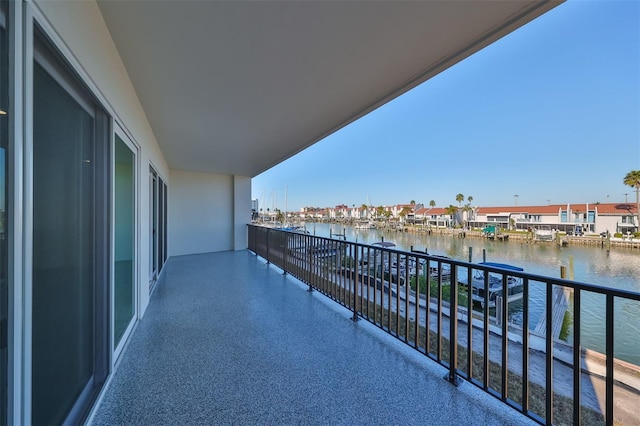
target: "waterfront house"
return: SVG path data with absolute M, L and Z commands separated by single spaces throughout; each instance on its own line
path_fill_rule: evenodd
M 437 207 L 425 207 L 418 209 L 415 213 L 415 218 L 426 226 L 437 227 L 448 227 L 452 225 L 451 216 L 445 208 Z
M 536 228 L 546 228 L 553 229 L 563 232 L 577 232 L 599 234 L 605 232 L 615 233 L 638 232 L 636 209 L 634 204 L 607 203 L 589 204 L 568 203 L 538 206 L 477 207 L 475 220 L 469 223 L 475 227 L 483 227 L 489 225 L 498 225 L 505 229 L 515 229 L 526 230 Z
M 241 303 L 274 283 L 274 274 L 247 255 L 247 225 L 251 219 L 251 179 L 436 75 L 557 6 L 556 1 L 478 2 L 354 2 L 8 1 L 0 0 L 0 157 L 4 215 L 0 254 L 0 337 L 0 424 L 82 424 L 91 418 L 105 396 L 122 395 L 122 403 L 100 419 L 102 423 L 212 423 L 216 420 L 243 424 L 264 422 L 259 409 L 293 422 L 326 423 L 347 421 L 370 410 L 353 410 L 330 398 L 336 390 L 317 380 L 307 392 L 287 393 L 297 372 L 312 370 L 308 349 L 288 339 L 287 328 L 329 312 L 314 304 L 292 320 L 301 303 L 288 305 L 283 285 L 249 306 Z M 417 409 L 447 407 L 463 423 L 468 413 L 498 424 L 506 420 L 473 395 L 446 390 L 422 392 L 435 400 L 418 404 L 389 390 L 381 415 L 397 414 L 397 422 L 429 420 Z M 345 373 L 352 367 L 352 351 L 345 344 L 330 353 Z M 367 356 L 397 361 L 394 348 L 373 343 Z M 283 333 L 272 340 L 253 332 L 251 320 L 269 314 L 259 325 Z M 353 389 L 373 391 L 382 386 L 363 375 L 352 374 Z M 309 407 L 306 419 L 286 417 L 292 407 Z M 148 312 L 164 316 L 158 329 L 143 320 Z M 348 206 L 338 206 L 329 213 L 335 219 L 348 217 Z M 219 282 L 230 284 L 227 291 L 214 294 L 204 290 Z M 229 283 L 259 284 L 245 294 Z M 124 370 L 134 386 L 128 387 L 113 375 Z M 406 375 L 383 382 L 408 388 Z M 304 340 L 319 351 L 333 342 Z M 240 347 L 254 348 L 251 358 L 236 356 Z M 243 377 L 248 366 L 262 366 L 254 376 Z M 225 333 L 241 322 L 248 326 L 239 333 Z M 430 381 L 431 390 L 447 385 L 442 379 Z M 225 366 L 212 377 L 210 366 Z M 147 408 L 126 410 L 149 401 Z M 205 286 L 193 291 L 194 281 Z M 254 389 L 251 400 L 242 397 Z

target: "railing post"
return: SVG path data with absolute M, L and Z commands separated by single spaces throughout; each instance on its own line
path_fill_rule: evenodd
M 449 326 L 450 330 L 449 343 L 449 372 L 444 378 L 455 386 L 459 385 L 460 381 L 457 375 L 457 341 L 458 337 L 457 324 L 458 289 L 457 282 L 457 267 L 453 266 L 451 269 L 450 294 L 450 303 Z
M 614 355 L 615 357 L 614 346 L 615 342 L 614 337 L 614 315 L 614 295 L 609 292 L 606 296 L 606 309 L 605 307 L 606 329 L 605 349 L 606 355 L 606 377 L 605 382 L 606 388 L 605 392 L 606 396 L 605 420 L 608 425 L 613 424 L 614 418 Z
M 307 256 L 305 270 L 307 274 L 310 274 L 308 272 L 311 268 L 312 251 L 310 242 L 312 238 L 306 234 L 304 238 L 305 243 L 304 245 Z M 314 291 L 310 277 L 310 275 L 308 275 L 307 283 L 308 281 L 308 288 L 307 290 L 310 294 Z M 313 240 L 315 243 L 316 241 L 314 238 Z
M 287 232 L 280 231 L 284 233 L 283 234 L 285 243 L 283 246 L 283 275 L 287 275 L 287 259 L 288 249 L 290 241 L 289 240 L 290 234 Z
M 354 255 L 351 262 L 350 266 L 352 270 L 352 274 L 353 279 L 352 280 L 354 288 L 353 295 L 354 293 L 354 307 L 352 321 L 357 322 L 359 319 L 357 306 L 358 296 L 358 267 L 357 269 L 358 261 L 358 251 L 357 247 L 352 246 L 354 250 Z M 355 270 L 355 274 L 353 274 L 354 268 Z
M 267 265 L 270 264 L 270 251 L 269 240 L 270 230 L 271 229 L 267 228 L 266 245 L 266 255 Z

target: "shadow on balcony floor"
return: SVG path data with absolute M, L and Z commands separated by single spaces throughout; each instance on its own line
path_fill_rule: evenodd
M 386 424 L 474 424 L 472 425 L 536 424 L 468 383 L 456 388 L 443 379 L 444 368 L 364 321 L 352 322 L 350 312 L 317 292 L 308 293 L 304 285 L 247 251 L 239 251 L 175 257 L 170 259 L 145 315 L 138 325 L 92 419 L 93 425 L 230 424 Z

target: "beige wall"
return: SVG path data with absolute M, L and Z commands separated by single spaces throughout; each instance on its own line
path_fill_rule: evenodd
M 168 225 L 168 234 L 169 256 L 177 256 L 191 254 L 231 250 L 235 249 L 235 242 L 236 234 L 234 212 L 234 201 L 237 185 L 241 193 L 245 185 L 235 181 L 233 176 L 171 170 L 170 176 Z M 249 203 L 250 198 L 246 197 Z

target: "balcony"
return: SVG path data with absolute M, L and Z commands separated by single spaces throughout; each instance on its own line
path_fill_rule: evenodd
M 92 418 L 93 425 L 141 424 L 536 424 L 531 420 L 466 381 L 456 387 L 444 379 L 447 369 L 366 321 L 352 321 L 352 312 L 319 292 L 308 292 L 308 286 L 248 251 L 237 251 L 170 258 L 144 317 L 140 320 Z

